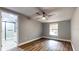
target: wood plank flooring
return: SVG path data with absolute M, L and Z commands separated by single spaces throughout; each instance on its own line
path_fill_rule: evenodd
M 41 39 L 34 41 L 30 43 L 25 44 L 21 46 L 18 47 L 22 49 L 25 51 L 72 51 L 71 43 L 70 42 L 66 42 L 54 40 L 50 39 L 42 38 Z

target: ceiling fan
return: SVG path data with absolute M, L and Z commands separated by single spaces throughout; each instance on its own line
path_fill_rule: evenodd
M 48 16 L 49 17 L 53 15 L 48 15 L 44 9 L 39 7 L 37 7 L 39 10 L 40 11 L 35 13 L 38 15 L 43 17 L 39 18 L 38 19 L 48 20 Z

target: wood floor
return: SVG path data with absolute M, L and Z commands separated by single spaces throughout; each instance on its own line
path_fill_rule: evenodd
M 47 38 L 42 38 L 40 39 L 27 44 L 20 46 L 18 47 L 24 50 L 25 51 L 72 51 L 71 43 L 70 42 L 66 42 L 54 40 L 46 39 Z

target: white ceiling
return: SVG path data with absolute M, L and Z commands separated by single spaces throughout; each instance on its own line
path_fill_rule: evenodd
M 69 8 L 65 7 L 67 8 L 62 8 L 56 9 L 50 13 L 49 14 L 54 16 L 49 17 L 48 20 L 39 19 L 39 21 L 44 22 L 51 22 L 62 21 L 67 20 L 71 20 L 72 17 L 74 12 L 75 8 Z
M 50 17 L 49 16 L 48 20 L 38 19 L 36 18 L 41 16 L 37 15 L 34 14 L 39 11 L 37 8 L 33 7 L 7 7 L 7 9 L 9 9 L 23 14 L 27 16 L 33 17 L 32 18 L 32 19 L 42 22 L 54 22 L 59 21 L 70 20 L 71 19 L 75 9 L 74 7 L 42 7 L 42 9 L 43 9 L 50 15 L 54 15 Z
M 8 9 L 21 13 L 27 16 L 30 16 L 36 13 L 37 11 L 38 13 L 38 9 L 33 7 L 5 7 Z

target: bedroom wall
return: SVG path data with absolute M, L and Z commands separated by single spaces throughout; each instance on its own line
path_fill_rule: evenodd
M 71 24 L 70 26 L 71 21 L 69 19 L 68 21 L 64 21 L 58 22 L 58 38 L 63 39 L 65 39 L 70 40 L 71 38 L 71 33 L 70 28 L 71 30 Z
M 79 8 L 76 8 L 75 12 L 74 13 L 73 17 L 71 21 L 71 40 L 73 41 L 71 41 L 73 49 L 74 50 L 79 51 Z
M 70 30 L 71 26 L 70 28 L 70 20 L 66 20 L 68 21 L 60 21 L 55 23 L 58 23 L 58 38 L 57 36 L 53 36 L 49 35 L 49 24 L 51 23 L 43 23 L 43 36 L 53 38 L 51 39 L 57 38 L 65 40 L 63 39 L 68 40 L 72 39 L 71 38 L 71 36 L 70 32 L 71 34 Z
M 42 23 L 41 23 L 37 21 L 31 20 L 30 18 L 30 20 L 25 17 L 21 15 L 19 15 L 19 21 L 18 19 L 19 23 L 19 43 L 25 42 L 30 40 L 35 39 L 41 37 L 42 33 Z
M 0 12 L 0 51 L 1 49 L 1 43 L 2 45 L 1 38 L 1 32 L 2 34 L 1 25 L 1 10 Z

